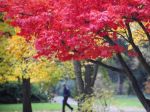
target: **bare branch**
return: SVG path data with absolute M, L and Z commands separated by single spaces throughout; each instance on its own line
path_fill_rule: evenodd
M 114 71 L 121 73 L 122 73 L 126 72 L 122 69 L 118 68 L 105 64 L 100 61 L 90 60 L 88 60 L 89 62 L 97 64 L 111 70 Z

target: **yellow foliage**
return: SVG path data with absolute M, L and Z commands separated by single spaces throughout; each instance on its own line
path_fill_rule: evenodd
M 134 23 L 130 24 L 133 38 L 134 43 L 139 46 L 142 46 L 147 40 L 147 39 L 146 35 L 142 29 L 137 23 L 133 22 Z M 133 49 L 131 45 L 129 45 L 128 47 L 128 51 L 129 50 Z
M 129 24 L 131 25 L 130 26 L 132 34 L 133 40 L 136 45 L 141 46 L 147 41 L 147 38 L 145 33 L 142 28 L 137 24 L 139 23 L 133 22 Z M 121 34 L 122 35 L 127 39 L 127 33 L 126 29 L 120 28 L 119 27 L 116 31 L 116 32 Z M 131 45 L 129 43 L 128 50 L 129 50 L 133 49 Z M 145 25 L 149 23 L 144 23 Z
M 26 39 L 22 37 L 17 35 L 13 35 L 15 36 L 12 36 L 12 38 L 10 38 L 8 42 L 9 44 L 8 48 L 8 52 L 12 57 L 17 59 L 18 60 L 24 60 L 26 58 L 32 57 L 35 53 L 34 46 L 33 45 L 33 41 L 28 42 L 25 40 Z
M 140 26 L 136 23 L 133 23 L 130 25 L 131 27 L 133 38 L 135 43 L 139 45 L 143 45 L 145 42 L 146 40 L 147 42 L 147 38 L 146 35 Z
M 5 77 L 1 77 L 0 75 L 0 81 L 1 83 L 4 79 L 10 81 L 15 81 L 19 79 L 26 78 L 30 78 L 31 80 L 31 82 L 40 82 L 42 81 L 47 82 L 54 83 L 61 79 L 63 76 L 67 74 L 69 77 L 73 77 L 73 64 L 72 66 L 71 62 L 67 62 L 61 63 L 54 60 L 56 59 L 52 58 L 51 60 L 44 58 L 43 57 L 37 60 L 32 57 L 36 54 L 36 51 L 34 47 L 34 38 L 30 41 L 26 41 L 25 38 L 18 35 L 13 35 L 12 37 L 6 38 L 0 38 L 1 43 L 0 48 L 1 52 L 0 55 L 2 55 L 5 59 L 5 63 L 4 61 L 3 66 L 0 67 L 0 74 L 5 74 Z M 20 30 L 17 26 L 15 29 L 14 27 L 15 32 L 19 34 Z M 7 60 L 8 62 L 10 66 L 9 67 L 6 63 Z M 9 68 L 12 71 L 8 71 Z M 8 74 L 9 72 L 9 75 L 6 75 Z M 7 70 L 7 74 L 6 73 Z
M 12 74 L 12 69 L 10 61 L 8 56 L 6 52 L 6 47 L 8 44 L 7 37 L 3 36 L 1 37 L 0 38 L 0 82 L 5 82 L 7 80 L 6 76 L 11 76 Z
M 39 62 L 35 60 L 31 60 L 29 61 L 26 63 L 27 62 L 22 62 L 22 64 L 16 64 L 14 73 L 15 76 L 18 77 L 23 78 L 21 77 L 26 78 L 30 78 L 31 80 L 31 82 L 35 82 L 44 81 L 50 80 L 50 76 L 48 70 L 49 69 L 46 64 L 47 63 L 41 62 Z
M 22 37 L 17 35 L 15 35 L 8 39 L 8 41 L 9 45 L 7 49 L 7 53 L 13 62 L 13 71 L 14 69 L 13 75 L 14 77 L 25 78 L 30 78 L 32 82 L 35 82 L 45 80 L 49 80 L 49 76 L 50 76 L 47 69 L 48 69 L 46 63 L 44 62 L 33 59 L 33 57 L 35 54 L 36 53 L 33 45 L 34 40 L 30 41 L 26 41 L 25 38 Z M 17 27 L 15 30 L 19 30 Z

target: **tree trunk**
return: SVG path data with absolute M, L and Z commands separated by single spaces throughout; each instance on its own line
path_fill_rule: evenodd
M 125 69 L 126 73 L 127 76 L 133 88 L 133 89 L 135 92 L 138 98 L 146 110 L 148 112 L 150 112 L 150 107 L 147 100 L 140 89 L 136 79 L 135 77 L 126 63 L 122 57 L 121 54 L 117 54 L 117 56 L 123 68 Z
M 78 100 L 78 111 L 80 112 L 82 107 L 82 103 L 84 98 L 84 82 L 82 78 L 81 64 L 80 61 L 73 61 L 75 76 L 76 78 L 77 90 L 80 98 Z
M 123 93 L 123 85 L 124 81 L 123 76 L 119 75 L 118 76 L 117 89 L 117 94 L 122 95 Z
M 81 65 L 80 61 L 73 61 L 74 69 L 75 74 L 76 78 L 77 87 L 79 94 L 83 94 L 84 92 L 84 83 L 82 77 Z
M 90 98 L 92 96 L 93 92 L 93 89 L 92 91 L 94 84 L 94 83 L 96 79 L 98 69 L 98 65 L 96 63 L 94 67 L 92 66 L 94 65 L 88 64 L 89 65 L 84 65 L 85 69 L 85 73 L 84 76 L 83 76 L 81 68 L 81 64 L 80 61 L 73 61 L 74 66 L 74 70 L 76 78 L 77 88 L 78 89 L 78 93 L 80 97 L 78 101 L 78 111 L 81 111 L 82 105 L 85 102 L 86 98 Z M 91 109 L 93 108 L 88 107 Z M 87 112 L 86 109 L 85 112 Z M 92 110 L 89 111 L 92 112 Z
M 91 83 L 92 84 L 93 68 L 92 65 L 88 64 L 89 65 L 85 65 L 85 94 L 90 95 L 92 93 L 93 93 L 92 87 Z
M 133 90 L 131 85 L 129 83 L 129 86 L 127 90 L 127 94 L 130 95 L 135 95 L 135 92 Z
M 88 108 L 83 110 L 85 111 L 83 112 L 92 112 L 93 111 L 92 108 L 92 103 L 94 102 L 86 102 L 86 100 L 85 99 L 89 99 L 92 98 L 93 92 L 94 92 L 93 88 L 94 84 L 93 84 L 95 81 L 97 74 L 98 69 L 97 66 L 93 66 L 93 64 L 88 64 L 84 65 L 85 69 L 85 73 L 84 77 L 85 87 L 84 85 L 85 89 L 84 87 L 85 92 L 84 90 L 85 98 L 84 100 L 83 103 L 84 103 L 88 104 Z
M 30 82 L 30 78 L 27 79 L 23 78 L 23 112 L 32 112 L 31 101 L 31 91 Z
M 94 87 L 95 81 L 97 77 L 99 65 L 98 64 L 94 64 L 94 71 L 92 79 L 91 86 Z

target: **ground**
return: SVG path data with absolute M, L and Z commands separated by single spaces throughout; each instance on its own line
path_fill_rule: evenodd
M 112 100 L 109 107 L 105 112 L 145 112 L 145 111 L 142 106 L 138 100 L 135 96 L 115 96 Z M 50 103 L 32 103 L 33 111 L 34 112 L 61 112 L 62 104 L 61 106 L 62 98 L 63 97 L 55 97 L 54 100 L 56 102 Z M 0 112 L 21 112 L 22 108 L 22 104 L 0 104 Z M 74 108 L 78 108 L 77 107 L 75 100 L 71 99 L 69 99 L 69 103 L 72 105 L 74 105 Z M 96 106 L 97 110 L 96 112 L 102 112 L 99 105 Z M 71 111 L 66 111 L 69 112 Z

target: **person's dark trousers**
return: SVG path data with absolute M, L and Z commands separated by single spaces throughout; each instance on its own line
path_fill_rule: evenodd
M 64 97 L 63 102 L 63 108 L 62 112 L 65 112 L 65 106 L 67 106 L 72 110 L 74 109 L 67 103 L 68 97 L 66 97 L 68 96 Z

